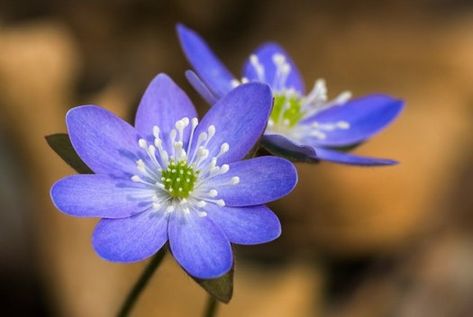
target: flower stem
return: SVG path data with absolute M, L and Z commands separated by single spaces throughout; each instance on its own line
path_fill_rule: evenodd
M 162 261 L 166 252 L 165 246 L 158 251 L 158 252 L 151 260 L 144 270 L 139 278 L 129 293 L 127 297 L 123 303 L 117 317 L 127 317 L 133 308 L 137 300 L 142 292 L 145 288 L 153 274 Z
M 205 310 L 204 317 L 215 317 L 218 305 L 218 301 L 211 295 L 209 295 L 208 298 Z

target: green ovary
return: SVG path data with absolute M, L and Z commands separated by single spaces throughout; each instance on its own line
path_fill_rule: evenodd
M 168 166 L 166 170 L 162 171 L 162 175 L 161 180 L 163 183 L 165 188 L 168 192 L 173 198 L 188 198 L 194 187 L 198 175 L 198 171 L 196 171 L 191 167 L 184 161 L 174 162 L 176 161 L 171 161 Z
M 302 108 L 301 100 L 296 96 L 275 95 L 274 98 L 274 103 L 272 112 L 270 116 L 270 120 L 276 125 L 282 124 L 288 127 L 293 127 L 301 120 L 304 115 Z

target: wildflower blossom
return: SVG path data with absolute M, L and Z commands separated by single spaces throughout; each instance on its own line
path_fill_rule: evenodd
M 169 241 L 170 250 L 180 265 L 190 274 L 199 278 L 212 278 L 220 276 L 230 270 L 233 261 L 230 243 L 243 244 L 256 244 L 268 242 L 278 237 L 281 231 L 279 220 L 264 204 L 284 196 L 294 188 L 297 178 L 294 166 L 287 160 L 275 157 L 264 157 L 242 160 L 257 141 L 264 130 L 271 107 L 271 93 L 266 85 L 255 83 L 242 85 L 224 97 L 199 121 L 194 107 L 185 93 L 166 75 L 160 74 L 149 85 L 139 105 L 134 127 L 103 108 L 91 105 L 79 106 L 67 112 L 66 121 L 72 145 L 84 162 L 93 170 L 95 174 L 68 176 L 55 183 L 51 190 L 51 196 L 56 208 L 72 216 L 102 218 L 96 227 L 93 237 L 94 248 L 101 257 L 114 262 L 129 262 L 140 261 L 153 255 Z
M 403 106 L 403 102 L 386 95 L 370 95 L 352 100 L 350 92 L 343 92 L 332 100 L 328 99 L 326 86 L 324 80 L 317 80 L 309 93 L 305 93 L 304 82 L 294 62 L 280 46 L 274 43 L 263 44 L 249 57 L 244 66 L 241 80 L 235 78 L 216 56 L 198 34 L 182 25 L 178 25 L 177 29 L 184 53 L 196 72 L 188 71 L 186 75 L 191 83 L 208 102 L 213 103 L 229 91 L 243 83 L 250 82 L 262 82 L 270 85 L 274 98 L 274 106 L 262 142 L 270 151 L 302 160 L 325 160 L 343 164 L 364 165 L 389 165 L 397 163 L 392 160 L 358 156 L 341 151 L 364 141 L 380 131 L 398 115 Z

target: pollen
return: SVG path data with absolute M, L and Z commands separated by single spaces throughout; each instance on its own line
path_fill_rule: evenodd
M 276 125 L 283 125 L 289 128 L 293 127 L 303 118 L 305 113 L 302 110 L 302 103 L 300 98 L 296 95 L 286 94 L 281 95 L 275 95 L 274 100 L 274 104 L 272 112 L 270 118 L 271 122 Z
M 166 170 L 162 170 L 162 178 L 165 178 L 164 187 L 167 191 L 173 198 L 177 198 L 182 199 L 189 197 L 193 190 L 198 176 L 198 171 L 195 171 L 192 167 L 188 165 L 186 161 L 180 161 L 176 162 L 171 160 Z M 186 177 L 182 177 L 185 173 Z

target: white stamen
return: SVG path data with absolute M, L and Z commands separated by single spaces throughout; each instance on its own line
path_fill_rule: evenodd
M 349 91 L 345 91 L 336 97 L 334 104 L 339 105 L 346 103 L 352 96 L 351 92 Z
M 321 140 L 326 139 L 326 134 L 320 131 L 316 130 L 309 132 L 309 135 L 316 138 Z
M 138 143 L 141 148 L 146 149 L 148 145 L 147 146 L 147 141 L 144 139 L 139 139 Z
M 137 168 L 140 172 L 145 173 L 146 171 L 146 167 L 144 161 L 141 159 L 140 159 L 135 163 L 137 164 Z
M 229 144 L 227 143 L 223 143 L 220 148 L 219 156 L 220 155 L 221 155 L 229 151 Z
M 143 181 L 140 176 L 136 175 L 133 175 L 131 178 L 132 181 L 138 183 L 144 182 Z
M 210 125 L 207 130 L 208 134 L 207 133 L 207 138 L 203 146 L 206 148 L 210 141 L 213 137 L 215 135 L 216 129 L 214 125 Z
M 285 62 L 285 56 L 281 54 L 277 53 L 272 56 L 272 59 L 274 63 L 277 66 L 283 65 Z
M 287 76 L 287 74 L 289 74 L 291 70 L 291 68 L 290 64 L 283 64 L 281 67 L 281 73 Z
M 289 74 L 291 70 L 291 65 L 286 61 L 286 57 L 282 54 L 277 53 L 272 56 L 273 63 L 275 64 L 276 68 L 276 72 L 273 79 L 272 88 L 278 91 L 285 90 L 286 88 L 286 81 Z
M 179 137 L 178 142 L 179 140 L 182 144 L 183 138 L 183 133 L 184 129 L 188 126 L 189 122 L 189 119 L 186 117 L 182 118 L 184 119 L 178 120 L 175 124 L 175 126 L 177 130 Z
M 266 81 L 265 74 L 265 70 L 264 66 L 260 63 L 258 58 L 256 55 L 252 54 L 250 57 L 250 62 L 256 73 L 259 82 L 264 82 Z
M 230 168 L 228 164 L 223 164 L 220 168 L 220 174 L 224 174 L 228 172 Z
M 238 87 L 240 85 L 240 81 L 236 79 L 232 79 L 230 83 L 231 87 L 234 88 Z
M 194 117 L 194 118 L 191 119 L 191 130 L 186 152 L 189 153 L 191 148 L 194 135 L 195 130 L 198 124 L 198 119 Z
M 153 136 L 158 139 L 159 139 L 160 132 L 160 128 L 157 126 L 153 126 Z
M 227 173 L 231 169 L 228 164 L 218 165 L 218 159 L 230 150 L 230 146 L 227 142 L 217 141 L 215 137 L 217 133 L 215 125 L 210 124 L 204 132 L 200 132 L 195 143 L 194 136 L 198 123 L 197 117 L 190 119 L 185 117 L 175 122 L 174 127 L 168 134 L 162 132 L 159 126 L 153 126 L 152 132 L 154 138 L 151 144 L 144 138 L 138 139 L 138 145 L 146 154 L 149 158 L 140 158 L 136 160 L 137 175 L 130 176 L 132 182 L 147 185 L 143 187 L 137 187 L 139 192 L 136 197 L 140 199 L 149 199 L 149 209 L 155 213 L 163 212 L 168 213 L 178 211 L 185 214 L 194 213 L 204 218 L 208 213 L 202 209 L 209 203 L 213 203 L 221 207 L 225 206 L 225 201 L 218 198 L 217 187 L 207 187 L 211 178 Z M 220 186 L 239 183 L 240 179 L 237 175 L 216 180 L 214 184 Z M 193 183 L 192 188 L 186 198 L 180 196 L 186 191 L 185 186 L 177 186 L 175 185 Z M 219 145 L 211 142 L 221 142 L 217 155 L 209 152 Z M 179 164 L 184 164 L 192 170 L 183 170 Z M 185 139 L 186 133 L 190 138 Z M 163 174 L 165 170 L 167 174 Z

